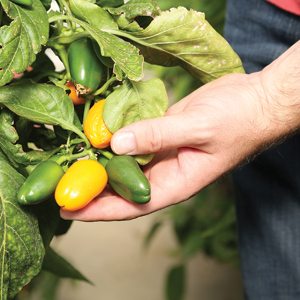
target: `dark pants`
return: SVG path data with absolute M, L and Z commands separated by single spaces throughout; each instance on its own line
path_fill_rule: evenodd
M 296 135 L 280 145 L 260 155 L 252 162 L 234 172 L 233 176 L 237 193 L 237 214 L 239 233 L 239 244 L 246 297 L 250 300 L 300 300 L 300 135 Z M 260 70 L 275 59 L 292 45 L 300 39 L 300 17 L 285 12 L 267 3 L 263 0 L 228 0 L 227 23 L 225 29 L 226 38 L 240 56 L 248 73 Z M 300 60 L 294 63 L 300 65 Z

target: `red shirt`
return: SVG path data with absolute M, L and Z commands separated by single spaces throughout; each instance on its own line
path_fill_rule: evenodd
M 294 14 L 300 16 L 300 0 L 266 0 L 269 2 L 273 4 L 282 9 Z

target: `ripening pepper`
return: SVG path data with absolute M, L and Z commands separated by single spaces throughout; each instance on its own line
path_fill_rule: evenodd
M 56 188 L 55 193 L 55 199 L 58 205 L 64 210 L 71 211 L 75 211 L 80 209 L 84 207 L 98 195 L 101 193 L 106 186 L 107 182 L 107 174 L 105 169 L 100 163 L 95 160 L 80 160 L 72 164 L 70 168 L 66 172 L 59 182 Z
M 85 99 L 81 96 L 78 93 L 74 84 L 70 81 L 69 80 L 66 84 L 66 85 L 70 90 L 69 97 L 72 101 L 74 105 L 80 105 L 85 103 Z
M 106 73 L 106 68 L 100 61 L 94 51 L 92 43 L 90 39 L 86 38 L 82 38 L 75 41 L 71 43 L 68 49 L 68 61 L 72 80 L 75 84 L 80 86 L 80 93 L 84 94 L 92 92 L 96 90 L 101 82 L 105 79 Z
M 94 104 L 88 113 L 83 125 L 84 132 L 86 136 L 92 145 L 94 147 L 98 149 L 102 149 L 109 146 L 111 141 L 112 135 L 106 126 L 103 119 L 103 111 L 105 103 L 105 100 L 101 100 Z
M 18 193 L 17 197 L 19 204 L 25 205 L 36 204 L 48 199 L 54 192 L 57 185 L 59 181 L 62 177 L 64 175 L 64 171 L 62 167 L 54 161 L 49 160 L 40 163 L 30 174 L 21 187 Z
M 109 184 L 115 192 L 125 199 L 137 203 L 142 204 L 146 203 L 150 201 L 151 193 L 150 184 L 148 180 L 133 157 L 125 155 L 121 156 L 115 156 L 108 161 L 106 165 L 106 169 L 108 176 L 109 180 Z

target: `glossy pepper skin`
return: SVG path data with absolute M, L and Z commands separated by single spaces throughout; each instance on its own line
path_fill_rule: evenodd
M 146 203 L 150 201 L 151 193 L 150 184 L 148 180 L 133 157 L 124 155 L 125 156 L 115 156 L 109 160 L 106 166 L 106 170 L 108 174 L 109 184 L 115 192 L 125 199 L 137 203 L 142 204 Z
M 64 171 L 61 166 L 54 161 L 49 160 L 41 163 L 32 171 L 21 187 L 18 193 L 17 199 L 20 204 L 25 205 L 36 204 L 48 199 L 54 192 L 57 185 L 59 181 L 62 177 L 64 175 Z
M 68 59 L 71 76 L 73 81 L 77 85 L 81 86 L 80 90 L 82 94 L 91 92 L 96 90 L 101 82 L 105 79 L 106 72 L 106 68 L 99 60 L 93 48 L 92 41 L 86 38 L 82 38 L 84 39 L 79 39 L 71 43 L 68 49 Z
M 94 148 L 101 149 L 105 148 L 109 146 L 111 141 L 112 135 L 106 126 L 103 119 L 103 111 L 105 103 L 105 100 L 101 100 L 94 104 L 88 113 L 83 125 L 84 132 L 86 136 Z
M 69 211 L 75 211 L 80 209 L 84 207 L 98 195 L 101 193 L 106 186 L 108 178 L 105 168 L 98 162 L 94 160 L 79 160 L 74 163 L 66 172 L 59 182 L 56 188 L 55 193 L 55 199 L 58 205 L 63 209 Z

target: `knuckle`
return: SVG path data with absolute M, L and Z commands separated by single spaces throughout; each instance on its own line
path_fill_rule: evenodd
M 154 123 L 150 123 L 149 132 L 149 137 L 146 138 L 149 138 L 149 149 L 146 149 L 150 152 L 160 152 L 163 148 L 163 142 L 161 130 L 158 126 L 158 125 Z

